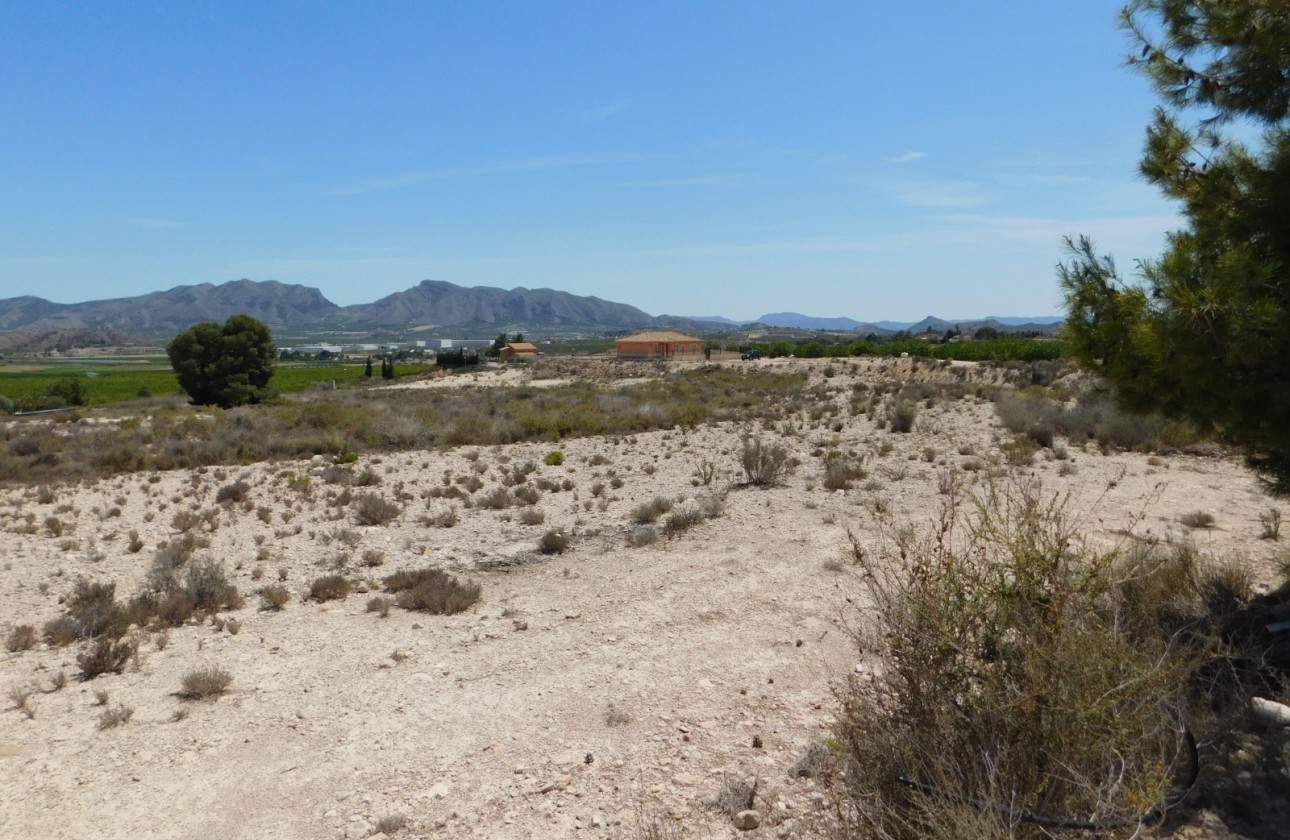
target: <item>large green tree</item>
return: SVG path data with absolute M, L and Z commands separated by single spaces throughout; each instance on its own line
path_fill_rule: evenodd
M 1140 172 L 1181 207 L 1185 226 L 1170 234 L 1164 255 L 1139 262 L 1136 280 L 1123 281 L 1110 257 L 1099 255 L 1087 237 L 1068 241 L 1072 259 L 1058 268 L 1068 310 L 1067 335 L 1080 361 L 1105 375 L 1127 408 L 1182 418 L 1245 449 L 1252 465 L 1281 493 L 1290 492 L 1290 198 L 1290 7 L 1285 0 L 1137 0 L 1124 9 L 1120 24 L 1134 42 L 1129 63 L 1151 81 L 1162 102 L 1148 126 Z
M 268 385 L 274 373 L 278 354 L 269 329 L 265 324 L 247 315 L 233 315 L 223 325 L 213 322 L 198 323 L 173 338 L 167 346 L 167 353 L 180 385 L 195 404 L 228 407 L 259 402 L 268 395 Z

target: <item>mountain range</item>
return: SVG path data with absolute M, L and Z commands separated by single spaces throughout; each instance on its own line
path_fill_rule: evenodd
M 475 330 L 483 337 L 499 329 L 548 329 L 602 331 L 660 329 L 706 332 L 743 326 L 884 333 L 907 329 L 913 332 L 992 325 L 997 328 L 1050 330 L 1057 318 L 1028 319 L 1004 318 L 952 321 L 930 317 L 916 323 L 882 321 L 870 324 L 843 317 L 819 318 L 791 312 L 770 313 L 753 322 L 738 322 L 719 316 L 696 318 L 650 314 L 630 305 L 548 289 L 465 287 L 442 281 L 424 280 L 415 286 L 368 303 L 341 307 L 329 300 L 316 287 L 245 279 L 217 285 L 207 284 L 183 286 L 132 297 L 60 305 L 32 295 L 0 300 L 0 331 L 43 331 L 110 330 L 131 335 L 166 336 L 202 321 L 222 321 L 232 314 L 245 313 L 272 326 L 308 330 L 385 330 L 451 328 L 456 332 Z

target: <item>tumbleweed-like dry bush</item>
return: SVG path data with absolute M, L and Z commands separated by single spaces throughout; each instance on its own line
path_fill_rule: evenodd
M 1125 837 L 1162 818 L 1179 800 L 1198 772 L 1194 738 L 1210 739 L 1231 721 L 1215 715 L 1216 691 L 1240 692 L 1242 681 L 1214 676 L 1213 665 L 1239 655 L 1220 631 L 1250 596 L 1249 583 L 1229 571 L 1209 568 L 1186 546 L 1093 550 L 1083 543 L 1065 515 L 1062 497 L 1033 483 L 988 484 L 964 511 L 960 495 L 951 495 L 930 534 L 893 528 L 889 555 L 855 554 L 874 610 L 855 635 L 866 662 L 844 691 L 837 740 L 846 768 L 841 775 L 839 812 L 846 836 L 888 838 L 1040 837 L 1075 829 Z

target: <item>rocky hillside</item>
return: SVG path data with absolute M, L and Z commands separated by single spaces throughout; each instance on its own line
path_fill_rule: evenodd
M 335 315 L 338 320 L 363 325 L 386 325 L 419 324 L 441 326 L 487 325 L 591 326 L 606 328 L 643 328 L 660 326 L 660 320 L 632 306 L 548 289 L 464 287 L 441 281 L 425 280 L 410 289 L 389 295 L 370 304 L 347 306 Z
M 685 318 L 666 316 L 655 317 L 629 305 L 547 289 L 468 287 L 429 280 L 371 303 L 340 307 L 323 296 L 318 289 L 299 285 L 241 280 L 220 285 L 178 286 L 167 291 L 134 297 L 62 305 L 32 296 L 0 300 L 0 331 L 36 329 L 47 332 L 92 329 L 113 329 L 136 335 L 170 335 L 200 321 L 221 321 L 234 314 L 246 313 L 273 326 L 392 329 L 420 326 L 472 327 L 485 334 L 494 328 L 537 328 L 568 327 L 605 330 L 668 329 L 699 330 L 704 326 Z
M 222 321 L 232 314 L 245 313 L 272 325 L 278 325 L 315 322 L 336 311 L 337 305 L 326 299 L 319 290 L 301 285 L 287 285 L 274 281 L 260 282 L 241 280 L 218 285 L 206 284 L 177 287 L 140 296 L 61 305 L 31 296 L 0 300 L 0 330 L 35 328 L 50 330 L 112 329 L 133 334 L 175 333 L 199 321 Z
M 119 347 L 131 343 L 131 337 L 117 330 L 105 329 L 76 329 L 72 330 L 44 329 L 38 327 L 0 332 L 0 352 L 36 353 L 53 351 L 64 352 L 77 349 Z

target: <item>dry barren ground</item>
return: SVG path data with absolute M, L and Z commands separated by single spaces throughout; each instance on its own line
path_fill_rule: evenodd
M 1273 505 L 1236 458 L 1109 453 L 1067 442 L 1068 459 L 1039 456 L 1032 466 L 1008 467 L 1000 456 L 1001 432 L 992 403 L 971 396 L 921 409 L 911 434 L 895 434 L 862 415 L 841 415 L 838 422 L 736 425 L 562 441 L 563 465 L 543 464 L 553 444 L 423 451 L 360 459 L 350 470 L 371 473 L 351 494 L 375 493 L 401 509 L 386 525 L 359 525 L 325 476 L 325 460 L 124 476 L 78 486 L 0 489 L 0 630 L 55 619 L 78 579 L 115 582 L 120 598 L 140 590 L 157 549 L 186 526 L 208 544 L 195 555 L 218 558 L 246 601 L 242 608 L 162 633 L 137 630 L 138 654 L 125 671 L 82 682 L 74 645 L 0 653 L 0 786 L 0 835 L 7 838 L 364 837 L 382 827 L 401 837 L 644 837 L 817 836 L 827 809 L 817 780 L 789 774 L 808 743 L 827 737 L 835 707 L 833 689 L 860 661 L 845 629 L 865 608 L 846 558 L 848 528 L 873 553 L 885 550 L 883 528 L 931 523 L 952 477 L 968 492 L 980 489 L 991 464 L 1002 475 L 1040 480 L 1048 494 L 1069 494 L 1068 512 L 1089 539 L 1106 544 L 1135 539 L 1193 539 L 1205 553 L 1250 565 L 1259 581 L 1273 582 L 1275 542 L 1260 539 L 1260 519 Z M 385 574 L 432 564 L 483 586 L 480 602 L 460 615 L 366 611 Z M 633 510 L 656 497 L 702 499 L 725 493 L 718 516 L 652 543 L 633 521 Z M 750 433 L 787 448 L 800 463 L 780 487 L 738 487 L 740 441 Z M 427 493 L 478 477 L 477 501 L 527 461 L 536 502 L 492 509 Z M 729 783 L 757 780 L 760 828 L 741 834 L 715 802 Z M 845 363 L 825 381 L 821 362 L 761 362 L 799 367 L 843 396 L 857 380 L 903 372 L 887 362 Z M 823 489 L 820 452 L 855 452 L 869 475 L 844 492 Z M 234 679 L 223 697 L 205 702 L 178 697 L 185 674 L 203 665 L 225 669 Z M 339 571 L 360 583 L 346 599 L 302 601 L 314 578 Z M 262 611 L 256 589 L 281 581 L 293 596 L 281 611 Z M 553 528 L 571 537 L 565 553 L 541 554 L 538 541 Z M 241 479 L 250 486 L 243 501 L 216 504 L 218 490 Z M 133 709 L 126 723 L 99 729 L 104 710 Z M 1197 510 L 1213 516 L 1213 527 L 1189 528 L 1180 519 Z M 694 484 L 704 461 L 715 467 L 711 484 Z

